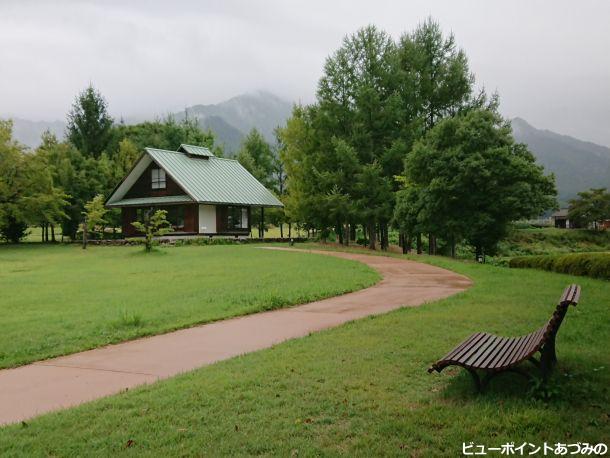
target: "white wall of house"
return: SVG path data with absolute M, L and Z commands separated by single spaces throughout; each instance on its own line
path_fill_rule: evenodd
M 199 233 L 216 233 L 216 206 L 212 205 L 200 204 L 199 207 Z

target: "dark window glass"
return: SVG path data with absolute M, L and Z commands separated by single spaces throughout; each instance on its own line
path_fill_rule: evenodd
M 227 215 L 226 226 L 228 230 L 247 229 L 248 227 L 247 207 L 227 206 Z
M 184 230 L 184 220 L 185 210 L 184 206 L 170 206 L 163 209 L 167 210 L 167 219 L 172 226 L 174 230 Z

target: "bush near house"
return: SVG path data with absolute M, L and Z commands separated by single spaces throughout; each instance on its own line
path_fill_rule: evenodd
M 509 262 L 510 268 L 535 268 L 574 275 L 585 276 L 610 280 L 610 253 L 573 253 L 575 254 L 536 256 L 525 256 L 512 258 Z

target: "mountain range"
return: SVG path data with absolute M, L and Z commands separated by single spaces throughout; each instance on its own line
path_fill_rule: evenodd
M 537 129 L 521 118 L 513 118 L 512 124 L 515 141 L 526 144 L 546 170 L 555 174 L 560 200 L 563 204 L 578 192 L 594 187 L 610 187 L 610 148 L 556 133 L 548 130 Z M 219 143 L 223 145 L 227 156 L 232 156 L 237 152 L 243 139 L 252 128 L 256 127 L 269 142 L 275 142 L 274 128 L 284 124 L 291 112 L 293 104 L 269 92 L 259 91 L 237 96 L 218 104 L 194 105 L 172 115 L 177 121 L 185 118 L 196 119 L 201 127 L 212 130 L 215 134 Z M 48 129 L 61 138 L 65 130 L 65 123 L 60 121 L 50 122 L 36 122 L 13 117 L 14 125 L 14 137 L 22 143 L 35 148 L 39 143 L 41 133 Z M 127 123 L 139 122 L 139 119 L 126 119 Z
M 513 135 L 516 141 L 527 145 L 535 156 L 538 162 L 544 166 L 546 171 L 555 174 L 559 200 L 563 205 L 579 192 L 595 187 L 603 187 L 610 188 L 610 148 L 556 133 L 548 130 L 537 129 L 521 118 L 514 118 L 512 121 Z

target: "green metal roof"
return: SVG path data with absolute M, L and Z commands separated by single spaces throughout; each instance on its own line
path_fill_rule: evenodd
M 138 198 L 133 198 L 123 199 L 106 205 L 109 207 L 136 206 L 143 205 L 147 205 L 170 204 L 177 203 L 192 202 L 193 200 L 190 196 L 186 195 L 177 195 L 173 196 L 146 197 Z
M 204 147 L 184 144 L 181 144 L 178 150 L 194 156 L 207 157 L 215 157 L 209 149 Z
M 283 207 L 282 203 L 238 162 L 234 160 L 216 157 L 212 155 L 206 159 L 193 157 L 179 151 L 170 151 L 151 148 L 146 148 L 146 151 L 154 161 L 166 171 L 168 175 L 181 186 L 194 201 L 203 203 L 232 204 L 273 207 Z

